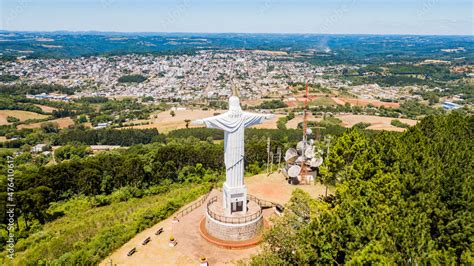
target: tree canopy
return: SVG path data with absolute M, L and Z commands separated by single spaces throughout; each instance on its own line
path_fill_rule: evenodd
M 287 263 L 297 265 L 359 264 L 408 264 L 433 265 L 472 264 L 473 214 L 472 192 L 474 188 L 473 178 L 473 137 L 474 121 L 473 117 L 454 112 L 447 116 L 429 116 L 403 134 L 395 134 L 386 132 L 368 137 L 362 134 L 356 129 L 349 130 L 336 141 L 322 171 L 323 182 L 336 183 L 336 194 L 320 199 L 313 199 L 301 191 L 295 192 L 283 217 L 275 221 L 275 225 L 265 236 L 264 251 L 251 260 L 252 265 Z

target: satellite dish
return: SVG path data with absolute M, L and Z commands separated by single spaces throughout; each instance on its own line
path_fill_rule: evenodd
M 321 166 L 323 162 L 323 158 L 321 157 L 317 158 L 312 158 L 310 162 L 310 167 L 315 168 L 316 168 Z
M 313 146 L 309 146 L 306 148 L 305 155 L 308 158 L 313 158 L 315 155 Z
M 298 164 L 302 164 L 304 161 L 304 157 L 302 156 L 300 156 L 296 159 L 295 163 Z
M 289 177 L 288 172 L 288 168 L 283 168 L 282 171 L 283 175 L 287 178 Z
M 305 146 L 303 141 L 299 141 L 296 147 L 296 148 L 299 154 L 302 154 L 303 150 L 304 145 Z
M 291 148 L 287 150 L 285 154 L 285 158 L 284 158 L 287 163 L 292 164 L 295 162 L 298 157 L 298 153 L 296 149 L 292 148 Z
M 298 175 L 299 175 L 301 171 L 301 167 L 297 165 L 295 165 L 293 166 L 288 169 L 288 173 L 289 177 L 294 178 L 298 177 Z

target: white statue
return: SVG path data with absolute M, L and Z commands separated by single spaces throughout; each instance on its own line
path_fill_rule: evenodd
M 266 120 L 272 119 L 274 115 L 262 114 L 255 114 L 242 111 L 239 99 L 236 95 L 229 98 L 229 111 L 221 115 L 194 121 L 193 124 L 198 125 L 204 124 L 209 128 L 215 128 L 224 130 L 224 148 L 225 156 L 226 178 L 223 191 L 223 203 L 227 215 L 237 212 L 242 211 L 246 212 L 247 208 L 247 189 L 243 182 L 244 172 L 244 129 L 251 126 L 262 123 Z

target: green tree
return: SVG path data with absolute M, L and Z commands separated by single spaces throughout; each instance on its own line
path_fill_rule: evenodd
M 287 226 L 286 233 L 291 242 L 287 242 L 277 231 L 270 230 L 265 238 L 265 250 L 250 261 L 255 265 L 263 261 L 289 261 L 292 265 L 365 264 L 397 265 L 402 264 L 467 265 L 472 263 L 471 239 L 474 234 L 471 224 L 472 190 L 474 186 L 470 177 L 474 174 L 472 162 L 474 158 L 473 136 L 474 118 L 455 111 L 447 116 L 428 116 L 415 126 L 400 134 L 384 132 L 366 138 L 356 130 L 349 130 L 337 139 L 325 161 L 325 177 L 337 176 L 335 194 L 318 200 L 305 197 L 290 200 L 289 206 L 296 205 L 303 210 L 309 209 L 309 220 L 301 225 L 297 223 L 306 220 L 305 211 L 293 211 L 295 207 L 287 208 L 291 211 L 274 222 L 278 230 L 280 223 Z M 299 217 L 294 219 L 291 213 L 295 213 Z
M 12 123 L 20 122 L 20 119 L 17 118 L 12 116 L 7 116 L 7 122 Z
M 58 133 L 59 131 L 59 125 L 57 123 L 53 122 L 46 122 L 48 123 L 43 123 L 41 124 L 41 128 L 44 133 Z
M 277 122 L 277 128 L 283 130 L 287 129 L 286 128 L 286 124 L 288 121 L 287 117 L 280 117 Z
M 72 144 L 68 144 L 66 145 L 61 147 L 55 150 L 54 153 L 55 159 L 59 162 L 65 160 L 83 158 L 87 156 L 92 153 L 92 152 L 91 148 L 86 145 L 78 144 L 76 145 Z

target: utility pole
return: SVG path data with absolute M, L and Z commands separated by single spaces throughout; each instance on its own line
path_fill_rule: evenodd
M 328 158 L 330 153 L 330 145 L 332 137 L 330 135 L 326 135 L 328 136 L 325 136 L 325 140 L 327 147 L 326 158 Z M 325 188 L 325 197 L 327 197 L 328 190 L 328 186 L 326 183 Z M 329 170 L 329 165 L 328 167 L 328 172 Z
M 270 165 L 270 176 L 271 174 L 272 173 L 273 173 L 274 156 L 275 156 L 272 150 L 270 153 L 271 162 Z
M 308 101 L 309 87 L 308 80 L 306 83 L 306 89 L 305 106 L 303 116 L 304 123 L 303 130 L 303 147 L 302 151 L 303 161 L 302 161 L 300 174 L 302 183 L 303 182 L 308 183 L 307 176 L 306 159 L 305 150 L 306 152 L 307 138 L 307 131 L 308 127 L 307 118 Z
M 270 174 L 269 166 L 270 162 L 270 158 L 271 144 L 271 140 L 269 136 L 267 139 L 267 176 L 271 175 Z
M 281 155 L 282 155 L 281 151 L 281 147 L 278 147 L 277 150 L 278 161 L 277 159 L 278 163 L 278 168 L 280 171 L 281 163 Z

